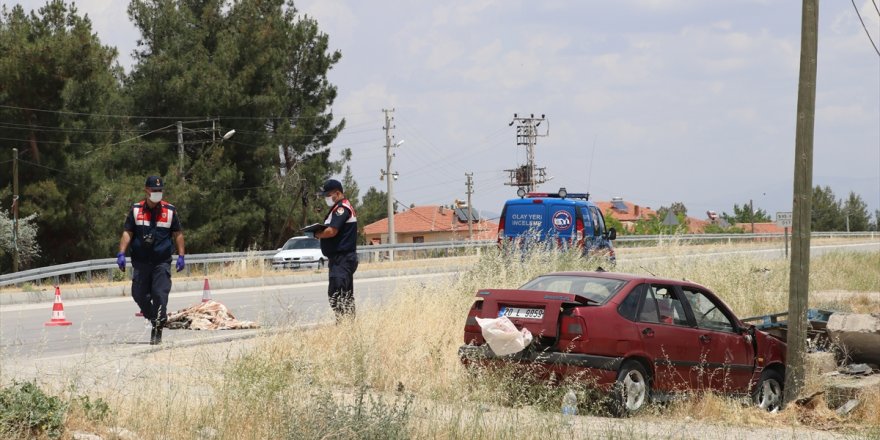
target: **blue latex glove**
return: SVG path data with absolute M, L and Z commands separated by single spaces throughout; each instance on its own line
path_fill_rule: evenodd
M 184 255 L 179 255 L 177 259 L 176 266 L 177 273 L 183 270 L 185 266 L 185 260 Z
M 125 253 L 120 251 L 117 255 L 117 264 L 119 267 L 120 271 L 125 271 L 126 261 Z

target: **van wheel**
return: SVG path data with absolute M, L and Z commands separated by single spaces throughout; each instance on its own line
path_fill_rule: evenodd
M 636 361 L 628 360 L 623 363 L 620 369 L 615 383 L 612 392 L 611 408 L 612 414 L 618 417 L 625 417 L 635 414 L 644 408 L 650 401 L 650 378 L 642 364 Z
M 318 260 L 318 268 L 320 269 L 325 267 L 326 263 L 326 259 L 322 258 Z
M 764 369 L 752 396 L 754 402 L 756 406 L 767 411 L 772 412 L 778 411 L 782 407 L 784 384 L 784 380 L 779 372 L 775 370 Z

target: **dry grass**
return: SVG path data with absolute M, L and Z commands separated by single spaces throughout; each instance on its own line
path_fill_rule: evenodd
M 456 350 L 462 342 L 462 324 L 477 290 L 484 287 L 513 288 L 538 275 L 550 271 L 594 269 L 597 263 L 569 253 L 553 251 L 509 258 L 499 253 L 483 254 L 470 270 L 453 279 L 435 278 L 428 284 L 415 283 L 399 288 L 392 302 L 360 305 L 358 319 L 308 331 L 297 330 L 261 337 L 250 348 L 227 352 L 217 363 L 218 353 L 184 359 L 175 350 L 164 350 L 150 356 L 149 374 L 138 374 L 125 392 L 111 382 L 90 391 L 107 400 L 115 411 L 112 420 L 93 425 L 95 431 L 107 432 L 109 426 L 124 426 L 145 438 L 214 438 L 218 439 L 309 438 L 544 438 L 552 436 L 571 436 L 571 426 L 558 420 L 558 406 L 565 388 L 576 387 L 583 402 L 595 399 L 582 385 L 569 383 L 562 388 L 524 379 L 522 372 L 511 370 L 467 372 L 459 363 Z M 788 262 L 747 256 L 689 259 L 680 245 L 666 246 L 667 259 L 619 264 L 617 271 L 651 273 L 674 279 L 687 278 L 712 288 L 741 316 L 776 312 L 787 308 Z M 840 418 L 823 405 L 808 411 L 792 407 L 775 415 L 759 411 L 738 400 L 707 393 L 656 410 L 627 422 L 653 424 L 658 414 L 668 421 L 692 417 L 706 422 L 763 428 L 809 426 L 821 429 L 840 429 L 843 425 L 862 433 L 880 431 L 880 396 L 866 396 L 863 405 L 846 418 Z M 880 254 L 840 254 L 813 258 L 811 289 L 880 292 Z M 606 425 L 580 428 L 579 434 L 612 439 L 642 436 L 643 429 Z M 878 301 L 844 296 L 834 298 L 833 304 L 845 309 L 878 308 Z M 581 409 L 600 413 L 600 407 L 583 404 Z M 811 305 L 824 306 L 823 298 L 812 298 Z M 677 437 L 673 431 L 660 436 Z

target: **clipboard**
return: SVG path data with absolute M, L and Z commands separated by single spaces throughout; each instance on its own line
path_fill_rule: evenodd
M 315 233 L 313 232 L 323 231 L 327 226 L 323 224 L 317 223 L 315 223 L 304 227 L 299 230 L 302 232 L 310 232 Z

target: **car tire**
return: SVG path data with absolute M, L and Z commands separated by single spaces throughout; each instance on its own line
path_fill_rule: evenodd
M 617 379 L 612 389 L 611 408 L 612 414 L 618 417 L 625 417 L 633 415 L 637 413 L 650 403 L 651 395 L 651 379 L 642 364 L 633 360 L 627 360 L 621 366 L 617 376 Z
M 784 381 L 783 377 L 778 371 L 770 369 L 765 369 L 762 373 L 760 379 L 755 388 L 752 394 L 753 401 L 757 407 L 770 412 L 778 411 L 782 406 L 783 401 Z
M 318 262 L 318 269 L 324 268 L 326 264 L 326 259 L 322 258 L 320 258 Z

